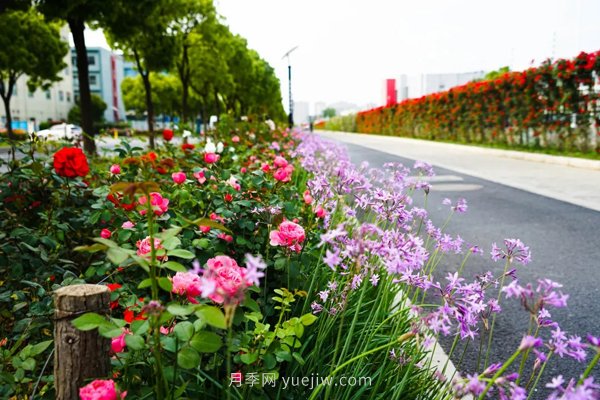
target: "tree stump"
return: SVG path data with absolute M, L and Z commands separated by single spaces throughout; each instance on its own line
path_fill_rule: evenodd
M 88 312 L 95 312 L 102 315 L 109 315 L 110 293 L 107 286 L 83 284 L 64 287 L 55 291 L 55 320 L 54 337 L 55 343 L 54 366 L 54 375 L 57 400 L 79 400 L 79 388 L 85 384 L 90 378 L 107 378 L 110 370 L 110 340 L 99 335 L 97 329 L 89 331 L 80 331 L 71 324 L 72 320 Z

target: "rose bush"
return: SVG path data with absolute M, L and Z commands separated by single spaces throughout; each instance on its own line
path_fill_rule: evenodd
M 561 333 L 558 322 L 550 320 L 550 310 L 566 306 L 566 298 L 555 281 L 543 280 L 535 287 L 518 282 L 513 265 L 527 263 L 532 255 L 526 245 L 513 238 L 491 247 L 490 261 L 504 261 L 504 268 L 473 277 L 464 267 L 449 276 L 438 276 L 436 268 L 448 253 L 463 254 L 465 259 L 481 250 L 436 226 L 412 198 L 428 195 L 428 183 L 409 175 L 434 175 L 429 164 L 416 163 L 414 170 L 388 163 L 382 171 L 353 165 L 342 148 L 310 136 L 300 137 L 295 131 L 271 132 L 258 126 L 239 129 L 225 120 L 211 136 L 183 149 L 170 143 L 150 154 L 125 142 L 118 149 L 120 173 L 111 170 L 116 158 L 94 160 L 89 176 L 64 178 L 52 166 L 53 153 L 23 159 L 21 166 L 4 174 L 1 186 L 0 299 L 3 309 L 0 336 L 0 393 L 5 397 L 35 394 L 43 398 L 53 398 L 53 379 L 44 362 L 50 356 L 52 291 L 62 286 L 86 282 L 109 286 L 111 315 L 84 314 L 72 322 L 82 329 L 94 329 L 111 340 L 112 377 L 81 385 L 85 396 L 101 391 L 129 398 L 381 398 L 444 398 L 466 395 L 518 398 L 548 384 L 550 399 L 585 391 L 596 397 L 598 388 L 591 375 L 598 360 L 599 340 Z M 483 346 L 482 364 L 458 380 L 445 373 L 446 368 L 431 363 L 432 345 L 446 336 L 466 347 L 476 338 L 492 344 L 495 317 L 511 298 L 519 298 L 537 326 L 514 345 L 515 355 L 507 360 L 489 360 L 490 346 Z M 542 371 L 560 354 L 581 360 L 589 353 L 594 354 L 587 367 L 569 377 L 547 377 Z M 299 385 L 282 388 L 283 377 L 335 377 L 370 377 L 370 383 L 359 387 L 327 385 L 321 378 L 310 387 Z M 446 201 L 450 214 L 467 212 L 466 200 Z M 17 211 L 24 205 L 34 211 L 25 215 Z

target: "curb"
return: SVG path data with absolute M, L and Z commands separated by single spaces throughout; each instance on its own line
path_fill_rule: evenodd
M 370 137 L 393 138 L 399 142 L 410 143 L 417 143 L 442 148 L 457 149 L 474 153 L 521 160 L 553 164 L 585 169 L 600 170 L 600 160 L 592 160 L 580 158 L 555 155 L 532 153 L 522 151 L 491 149 L 463 144 L 446 143 L 427 140 L 386 135 L 357 133 L 323 130 L 322 132 L 330 134 L 353 135 L 364 137 Z

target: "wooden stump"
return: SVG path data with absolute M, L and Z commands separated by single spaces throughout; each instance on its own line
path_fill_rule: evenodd
M 91 378 L 107 378 L 110 370 L 110 340 L 99 335 L 98 330 L 81 331 L 72 326 L 71 321 L 79 316 L 88 312 L 95 312 L 102 315 L 109 315 L 110 292 L 106 286 L 83 284 L 64 287 L 55 291 L 55 320 L 54 337 L 55 343 L 54 366 L 54 374 L 56 394 L 56 400 L 79 400 L 79 388 L 85 384 Z

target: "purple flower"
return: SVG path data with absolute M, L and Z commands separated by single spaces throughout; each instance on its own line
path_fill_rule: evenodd
M 456 207 L 455 205 L 452 209 L 457 212 L 460 213 L 464 213 L 466 212 L 468 207 L 467 204 L 466 200 L 464 198 L 460 198 L 457 202 Z
M 266 264 L 260 255 L 254 256 L 250 254 L 246 254 L 245 258 L 246 268 L 246 279 L 254 285 L 259 286 L 260 281 L 258 280 L 264 276 L 264 272 L 261 272 L 267 268 Z
M 541 338 L 528 335 L 523 338 L 519 347 L 519 350 L 522 351 L 530 348 L 539 347 L 543 345 L 543 342 Z
M 504 242 L 506 250 L 500 249 L 494 242 L 492 245 L 491 256 L 493 261 L 497 261 L 501 259 L 507 259 L 511 263 L 515 260 L 523 265 L 527 265 L 531 260 L 531 254 L 528 247 L 523 244 L 519 239 L 505 239 Z
M 327 252 L 323 258 L 323 262 L 327 265 L 333 270 L 335 270 L 335 268 L 342 260 L 339 256 L 340 251 L 337 249 L 333 252 L 332 253 L 329 249 L 325 251 Z
M 591 335 L 588 334 L 587 336 L 587 340 L 592 346 L 600 348 L 600 337 L 595 337 Z

